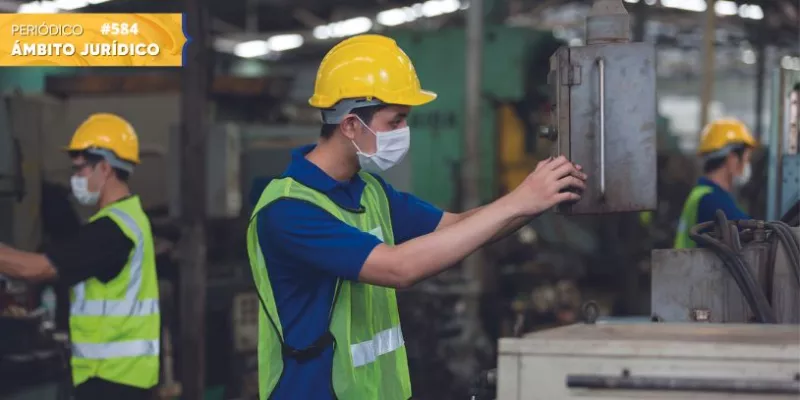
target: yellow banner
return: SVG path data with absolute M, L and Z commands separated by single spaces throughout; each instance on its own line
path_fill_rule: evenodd
M 178 67 L 183 65 L 183 48 L 186 41 L 183 31 L 183 18 L 181 14 L 75 14 L 0 14 L 0 66 L 54 66 L 77 67 Z

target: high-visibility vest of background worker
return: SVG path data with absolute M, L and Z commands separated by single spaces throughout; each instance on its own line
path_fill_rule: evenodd
M 394 289 L 407 287 L 449 268 L 486 243 L 518 229 L 528 221 L 561 202 L 578 200 L 581 196 L 563 189 L 584 189 L 585 173 L 563 157 L 545 160 L 514 191 L 488 205 L 459 214 L 442 211 L 408 193 L 399 192 L 377 175 L 400 162 L 409 150 L 411 136 L 407 118 L 413 107 L 432 102 L 438 95 L 422 89 L 411 61 L 392 39 L 378 35 L 359 35 L 340 42 L 327 53 L 319 68 L 310 105 L 321 110 L 323 125 L 318 143 L 296 149 L 285 173 L 267 185 L 254 208 L 247 232 L 249 258 L 261 303 L 258 346 L 260 395 L 261 399 L 410 399 L 411 385 Z
M 32 281 L 58 280 L 71 286 L 70 318 L 71 362 L 75 399 L 150 399 L 150 389 L 157 384 L 159 376 L 160 326 L 159 301 L 154 249 L 150 223 L 137 196 L 131 194 L 127 182 L 139 159 L 139 145 L 136 133 L 127 121 L 113 114 L 93 114 L 78 128 L 66 150 L 72 161 L 71 190 L 80 205 L 95 207 L 99 209 L 71 240 L 56 244 L 44 254 L 29 253 L 6 247 L 0 248 L 0 274 L 14 278 Z
M 714 220 L 716 211 L 721 209 L 729 220 L 739 220 L 750 219 L 750 216 L 740 209 L 731 193 L 734 188 L 743 186 L 751 177 L 751 154 L 757 143 L 747 128 L 742 122 L 732 119 L 722 119 L 709 123 L 703 130 L 698 153 L 702 160 L 704 173 L 690 193 L 686 201 L 680 218 L 674 248 L 692 248 L 697 246 L 689 236 L 689 230 L 697 224 Z

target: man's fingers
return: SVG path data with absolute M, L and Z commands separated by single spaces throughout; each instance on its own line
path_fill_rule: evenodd
M 552 157 L 548 157 L 538 162 L 536 168 L 534 169 L 538 169 L 541 167 L 545 166 L 549 164 L 553 161 L 554 158 Z
M 554 159 L 549 165 L 550 169 L 555 170 L 566 164 L 571 164 L 569 160 L 565 157 L 563 155 Z
M 554 172 L 556 179 L 560 179 L 566 176 L 571 175 L 583 180 L 586 180 L 586 175 L 578 170 L 574 165 L 569 162 L 554 170 Z
M 559 190 L 566 188 L 572 188 L 577 189 L 583 191 L 586 187 L 584 181 L 575 177 L 570 175 L 558 180 L 557 185 Z
M 555 201 L 556 199 L 557 203 L 561 203 L 571 201 L 576 201 L 581 199 L 581 196 L 579 194 L 571 192 L 561 192 L 563 193 L 558 193 L 555 197 Z

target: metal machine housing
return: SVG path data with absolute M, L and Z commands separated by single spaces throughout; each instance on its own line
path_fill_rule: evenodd
M 650 43 L 605 43 L 579 47 L 562 47 L 551 57 L 548 81 L 551 87 L 552 115 L 550 135 L 556 142 L 553 148 L 553 155 L 564 155 L 587 171 L 590 177 L 582 199 L 577 203 L 561 207 L 560 212 L 574 214 L 586 214 L 654 210 L 657 205 L 656 180 L 656 122 L 655 49 Z

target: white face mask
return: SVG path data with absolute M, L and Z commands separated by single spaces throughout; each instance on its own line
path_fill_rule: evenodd
M 734 184 L 737 186 L 743 186 L 750 180 L 752 173 L 751 165 L 752 164 L 748 163 L 744 166 L 742 174 L 735 177 L 734 180 Z
M 90 192 L 88 188 L 88 177 L 72 176 L 70 181 L 72 192 L 77 201 L 82 205 L 89 206 L 95 205 L 99 202 L 100 192 Z
M 357 154 L 361 168 L 368 172 L 378 173 L 386 170 L 400 163 L 408 152 L 410 145 L 410 127 L 405 127 L 390 131 L 377 133 L 373 131 L 362 121 L 360 122 L 372 133 L 376 136 L 376 149 L 375 153 L 370 155 L 362 152 L 354 142 L 353 143 L 357 150 Z

